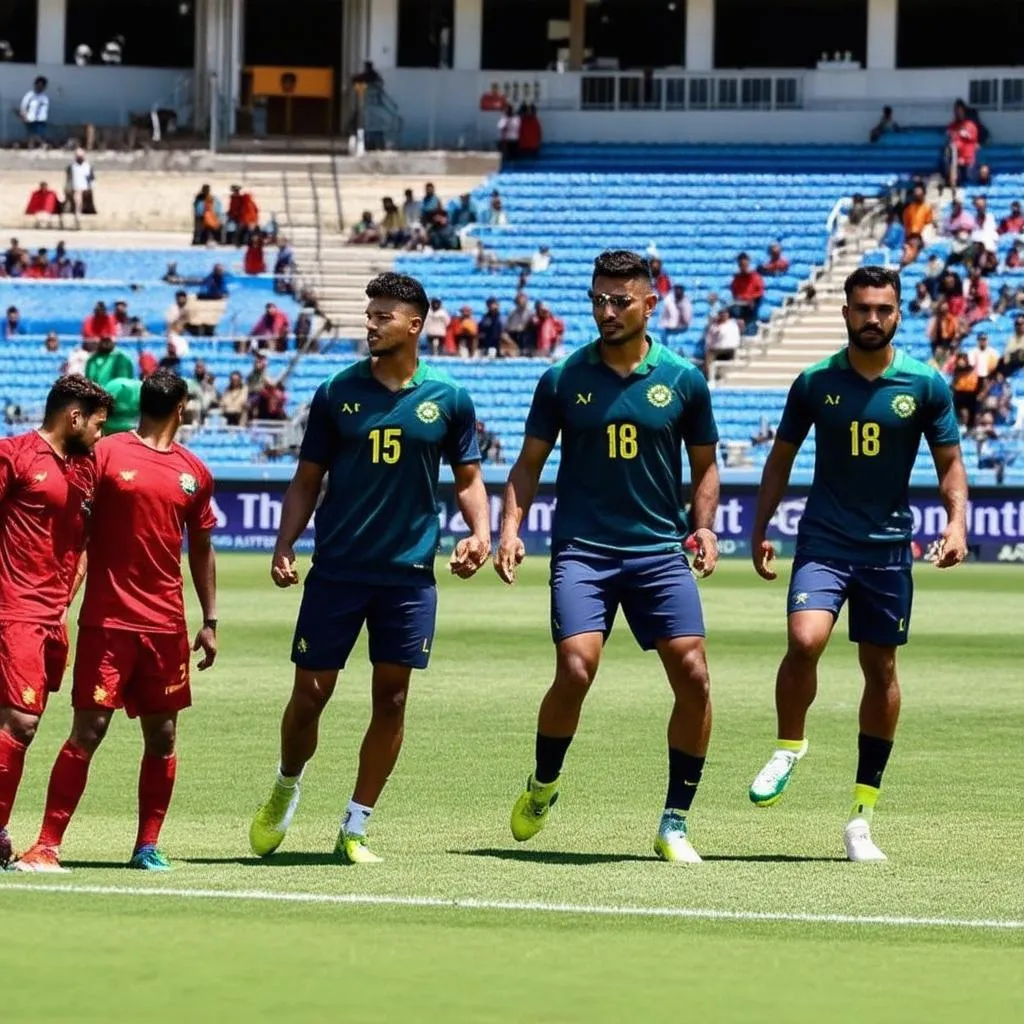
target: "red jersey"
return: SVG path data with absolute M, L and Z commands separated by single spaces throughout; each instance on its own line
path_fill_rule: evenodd
M 96 483 L 88 547 L 88 566 L 84 600 L 79 621 L 82 626 L 135 630 L 154 633 L 176 633 L 186 630 L 181 563 L 184 530 L 208 531 L 217 524 L 212 508 L 213 478 L 202 461 L 177 443 L 167 451 L 157 451 L 141 440 L 134 431 L 104 437 L 95 447 Z
M 61 457 L 36 430 L 17 437 L 0 439 L 0 621 L 17 621 L 58 625 L 67 607 L 79 559 L 85 540 L 85 529 L 95 478 L 95 465 L 91 456 Z

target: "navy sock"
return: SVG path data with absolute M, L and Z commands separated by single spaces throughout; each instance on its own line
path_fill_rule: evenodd
M 669 752 L 669 781 L 665 805 L 667 809 L 689 811 L 701 779 L 706 757 L 698 757 L 670 747 Z
M 856 784 L 868 786 L 877 789 L 881 787 L 882 777 L 893 747 L 893 741 L 880 738 L 861 733 L 858 737 L 858 761 L 856 777 Z
M 573 737 L 549 737 L 538 732 L 536 736 L 535 750 L 536 764 L 534 779 L 537 783 L 545 784 L 553 782 L 560 775 L 565 758 Z

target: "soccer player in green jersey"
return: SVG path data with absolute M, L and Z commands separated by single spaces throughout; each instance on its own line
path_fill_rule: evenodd
M 766 538 L 766 529 L 787 487 L 795 456 L 813 426 L 816 438 L 814 477 L 800 526 L 788 597 L 788 648 L 776 678 L 778 737 L 774 754 L 752 783 L 749 799 L 763 808 L 778 802 L 808 748 L 804 723 L 817 689 L 817 666 L 844 602 L 849 602 L 849 639 L 857 645 L 865 683 L 859 715 L 858 762 L 852 812 L 843 837 L 850 861 L 881 861 L 886 857 L 871 839 L 870 823 L 893 743 L 901 701 L 896 669 L 896 650 L 907 641 L 912 602 L 911 545 L 913 525 L 907 490 L 922 436 L 931 450 L 948 519 L 935 562 L 940 569 L 955 566 L 965 559 L 967 484 L 949 386 L 936 371 L 892 347 L 900 322 L 900 278 L 896 271 L 864 266 L 848 276 L 844 311 L 850 344 L 844 350 L 802 372 L 792 386 L 762 478 L 752 538 L 752 555 L 756 571 L 767 580 L 774 580 L 774 546 Z
M 701 860 L 689 842 L 687 817 L 702 774 L 712 722 L 701 601 L 682 546 L 689 532 L 683 508 L 681 447 L 686 446 L 693 485 L 690 524 L 697 547 L 694 568 L 705 577 L 715 569 L 718 550 L 713 528 L 718 502 L 717 434 L 706 379 L 691 363 L 648 338 L 647 325 L 657 304 L 647 259 L 632 252 L 610 251 L 596 258 L 590 295 L 600 338 L 547 371 L 538 384 L 526 425 L 523 447 L 506 487 L 496 571 L 506 583 L 512 583 L 525 551 L 518 532 L 537 491 L 541 471 L 560 434 L 562 441 L 552 542 L 551 627 L 556 649 L 555 678 L 540 707 L 533 772 L 511 815 L 514 839 L 527 841 L 543 827 L 559 790 L 561 769 L 620 604 L 641 648 L 658 652 L 675 699 L 668 727 L 669 783 L 654 851 L 667 862 L 697 863 Z
M 433 565 L 439 538 L 437 486 L 442 455 L 452 466 L 458 504 L 472 534 L 457 543 L 449 567 L 460 578 L 470 578 L 490 556 L 489 506 L 479 467 L 475 411 L 469 394 L 446 375 L 418 361 L 418 344 L 429 302 L 420 283 L 411 277 L 386 272 L 368 284 L 367 337 L 370 355 L 322 383 L 314 396 L 294 478 L 284 500 L 271 573 L 275 585 L 286 588 L 299 582 L 293 547 L 312 516 L 326 473 L 329 486 L 316 514 L 313 562 L 305 586 L 292 646 L 295 676 L 292 694 L 282 720 L 280 769 L 270 797 L 251 823 L 250 844 L 256 855 L 267 856 L 280 846 L 298 804 L 301 775 L 317 748 L 319 720 L 364 623 L 368 629 L 373 714 L 361 748 L 355 788 L 342 822 L 335 853 L 347 864 L 379 861 L 364 842 L 369 817 L 397 760 L 403 739 L 405 707 L 412 669 L 426 669 L 433 641 L 437 601 Z

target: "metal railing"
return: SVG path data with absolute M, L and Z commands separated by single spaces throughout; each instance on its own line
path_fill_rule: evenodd
M 796 110 L 804 107 L 803 78 L 792 73 L 774 74 L 760 72 L 742 73 L 657 74 L 604 72 L 583 74 L 580 78 L 580 109 L 586 111 L 635 110 L 663 111 L 710 110 Z
M 337 217 L 338 232 L 344 232 L 344 215 L 339 174 L 336 155 L 332 153 L 330 161 Z

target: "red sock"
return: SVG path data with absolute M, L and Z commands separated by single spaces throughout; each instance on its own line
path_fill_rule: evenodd
M 139 825 L 135 849 L 157 844 L 162 826 L 167 813 L 173 792 L 176 770 L 176 758 L 173 754 L 167 758 L 144 756 L 141 763 L 138 794 L 139 802 Z
M 8 824 L 21 779 L 27 746 L 15 739 L 7 730 L 0 729 L 0 828 L 5 828 Z
M 61 749 L 51 772 L 42 827 L 37 841 L 39 845 L 57 848 L 61 845 L 65 832 L 85 790 L 90 762 L 90 755 L 68 740 Z

